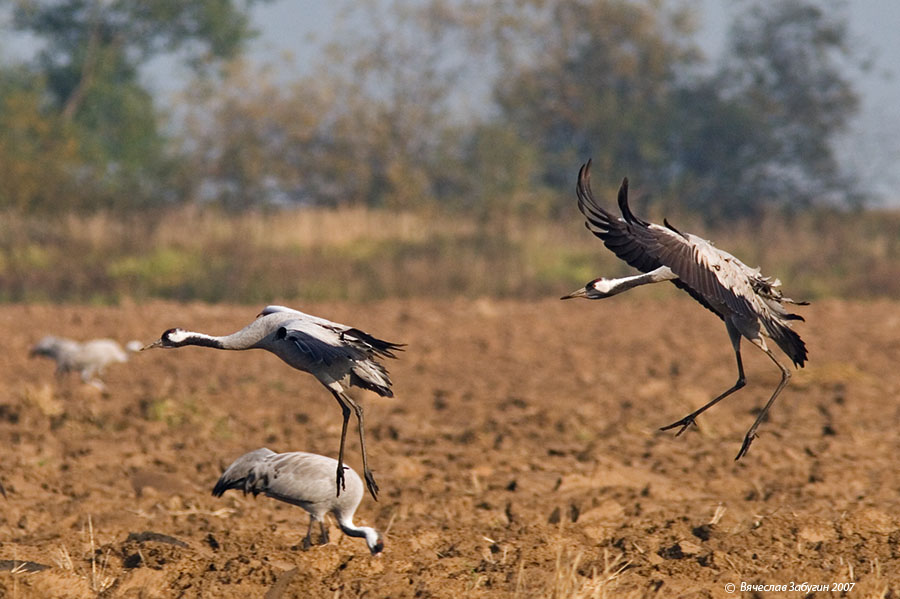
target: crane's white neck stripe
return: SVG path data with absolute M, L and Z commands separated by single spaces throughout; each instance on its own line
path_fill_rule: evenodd
M 193 345 L 211 347 L 219 349 L 229 349 L 223 342 L 222 338 L 201 333 L 181 330 L 177 329 L 167 334 L 167 340 L 171 347 L 180 347 L 188 345 Z
M 193 338 L 209 338 L 209 336 L 201 333 L 196 333 L 178 329 L 168 334 L 168 340 L 173 343 L 179 344 Z

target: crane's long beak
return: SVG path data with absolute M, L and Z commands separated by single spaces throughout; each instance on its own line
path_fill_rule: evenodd
M 140 351 L 144 351 L 150 349 L 158 347 L 162 347 L 162 339 L 159 339 L 141 348 Z
M 560 299 L 563 300 L 575 298 L 586 298 L 587 296 L 585 287 L 583 287 L 578 289 L 567 295 L 561 297 Z

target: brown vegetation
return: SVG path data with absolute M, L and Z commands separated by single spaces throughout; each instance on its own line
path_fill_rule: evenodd
M 430 210 L 413 213 L 360 208 L 291 210 L 236 215 L 187 207 L 151 216 L 70 215 L 52 219 L 6 214 L 0 221 L 0 301 L 66 301 L 106 303 L 153 298 L 261 303 L 273 300 L 377 299 L 390 297 L 503 296 L 532 298 L 553 297 L 595 277 L 627 274 L 629 270 L 583 228 L 572 203 L 572 218 L 559 222 L 517 215 L 479 219 Z M 678 227 L 709 238 L 751 266 L 761 266 L 765 275 L 781 277 L 790 296 L 814 299 L 833 296 L 851 298 L 897 297 L 900 293 L 900 214 L 889 212 L 836 213 L 811 211 L 785 220 L 774 215 L 759 222 L 709 228 L 691 217 L 667 215 Z

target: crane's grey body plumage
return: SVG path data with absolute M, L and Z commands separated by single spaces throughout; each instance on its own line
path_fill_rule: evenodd
M 576 190 L 579 208 L 586 219 L 585 226 L 621 259 L 646 274 L 619 279 L 597 279 L 562 299 L 577 297 L 601 299 L 640 285 L 668 280 L 691 295 L 697 301 L 724 321 L 735 352 L 738 366 L 738 381 L 734 386 L 685 418 L 663 429 L 681 426 L 678 435 L 694 422 L 695 417 L 745 384 L 740 348 L 740 337 L 747 338 L 769 356 L 782 371 L 782 380 L 745 438 L 737 458 L 745 454 L 755 435 L 756 428 L 790 377 L 790 373 L 767 347 L 765 339 L 772 339 L 797 367 L 802 367 L 807 359 L 806 346 L 798 334 L 790 328 L 790 321 L 804 319 L 787 311 L 785 304 L 806 305 L 784 296 L 779 289 L 780 281 L 762 276 L 758 268 L 751 268 L 732 255 L 716 247 L 710 242 L 691 234 L 683 233 L 665 221 L 663 227 L 635 217 L 628 204 L 628 180 L 624 179 L 618 194 L 618 204 L 623 217 L 615 216 L 595 202 L 590 187 L 590 161 L 580 169 Z
M 361 479 L 355 471 L 345 466 L 345 488 L 337 495 L 337 484 L 333 473 L 338 464 L 333 458 L 304 452 L 276 453 L 266 448 L 261 448 L 243 455 L 233 462 L 224 472 L 212 490 L 213 496 L 220 496 L 229 489 L 239 489 L 245 494 L 251 493 L 255 496 L 261 493 L 272 498 L 301 507 L 310 514 L 309 528 L 304 542 L 308 547 L 311 543 L 313 523 L 318 522 L 320 526 L 322 544 L 327 543 L 328 536 L 324 518 L 327 513 L 332 513 L 341 530 L 349 536 L 365 538 L 371 553 L 376 554 L 383 550 L 383 542 L 379 533 L 373 528 L 354 525 L 353 517 L 365 491 Z
M 392 382 L 386 369 L 377 359 L 382 357 L 395 358 L 402 345 L 381 340 L 355 328 L 281 306 L 274 305 L 265 307 L 255 320 L 242 329 L 229 335 L 217 336 L 177 329 L 166 330 L 158 341 L 146 347 L 179 347 L 195 345 L 227 350 L 263 349 L 276 355 L 293 368 L 312 374 L 330 391 L 342 408 L 343 422 L 338 463 L 343 464 L 344 446 L 350 410 L 356 413 L 366 483 L 373 497 L 377 499 L 378 487 L 368 466 L 364 436 L 364 418 L 361 406 L 346 393 L 345 384 L 370 390 L 384 397 L 393 397 Z M 336 478 L 339 484 L 343 477 L 343 470 L 338 464 Z M 344 487 L 338 484 L 338 494 Z

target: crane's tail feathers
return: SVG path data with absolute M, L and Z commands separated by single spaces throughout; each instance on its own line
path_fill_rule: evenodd
M 212 491 L 212 495 L 216 497 L 221 497 L 227 490 L 234 489 L 242 489 L 246 495 L 245 483 L 247 478 L 231 479 L 227 479 L 224 475 L 216 483 Z
M 394 397 L 391 387 L 392 383 L 386 369 L 380 364 L 371 360 L 357 361 L 351 369 L 349 381 L 351 385 L 366 389 L 374 392 L 383 397 Z
M 260 448 L 241 456 L 230 465 L 221 476 L 212 490 L 212 496 L 221 497 L 229 489 L 240 489 L 244 494 L 251 493 L 255 496 L 264 491 L 264 487 L 268 484 L 266 471 L 268 457 L 277 454 L 266 448 Z
M 808 353 L 805 343 L 798 334 L 786 325 L 775 321 L 764 320 L 764 325 L 769 336 L 792 361 L 797 368 L 802 368 L 807 360 Z
M 393 351 L 404 351 L 405 344 L 400 344 L 386 341 L 375 337 L 356 328 L 350 328 L 341 333 L 342 339 L 347 339 L 357 341 L 369 351 L 373 352 L 378 355 L 391 358 L 397 358 Z
M 221 497 L 227 490 L 234 489 L 241 490 L 244 495 L 251 493 L 255 496 L 262 492 L 261 484 L 263 481 L 250 468 L 241 475 L 228 469 L 217 482 L 212 491 L 212 496 Z
M 798 305 L 803 306 L 810 305 L 810 301 L 800 300 L 794 300 L 790 298 L 784 297 L 782 297 L 781 300 L 782 302 L 789 303 L 794 305 Z

